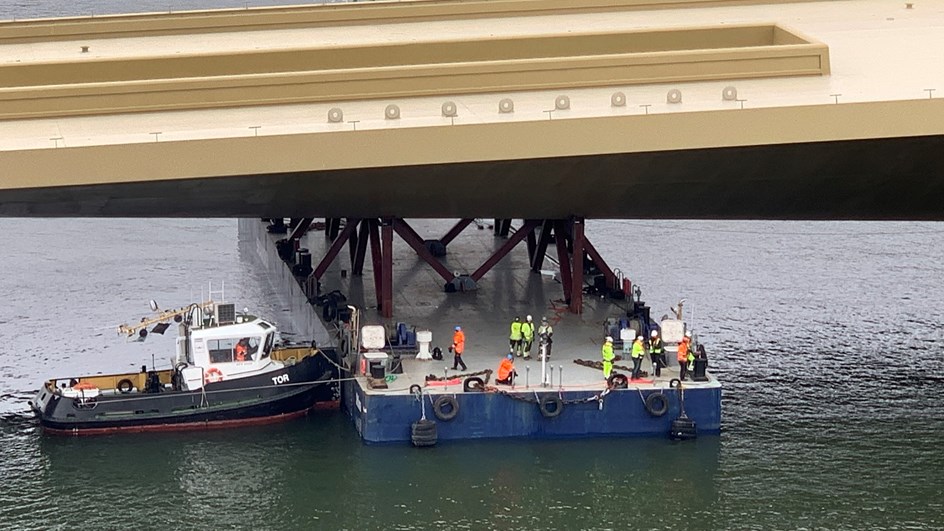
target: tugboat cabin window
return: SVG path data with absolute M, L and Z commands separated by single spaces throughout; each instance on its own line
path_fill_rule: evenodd
M 260 339 L 257 337 L 244 337 L 240 338 L 230 338 L 207 341 L 211 363 L 221 363 L 249 361 L 258 359 L 259 355 Z
M 228 339 L 212 340 L 208 340 L 207 343 L 211 363 L 223 363 L 232 362 L 234 359 L 234 349 L 239 338 L 226 338 Z
M 264 349 L 263 350 L 262 358 L 268 358 L 272 349 L 274 341 L 274 333 L 268 333 L 266 336 Z

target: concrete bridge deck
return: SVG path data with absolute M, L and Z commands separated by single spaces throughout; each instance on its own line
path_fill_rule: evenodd
M 742 3 L 594 1 L 575 8 L 554 0 L 421 1 L 0 23 L 0 216 L 355 216 L 440 217 L 759 218 L 944 219 L 944 1 L 896 2 L 881 0 L 781 3 Z M 514 112 L 501 112 L 500 101 L 512 99 Z M 736 87 L 736 99 L 722 99 L 725 87 Z M 680 90 L 680 103 L 666 101 L 671 89 Z M 444 102 L 455 104 L 455 116 L 444 116 Z

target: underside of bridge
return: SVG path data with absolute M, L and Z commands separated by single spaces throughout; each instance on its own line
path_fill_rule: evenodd
M 937 61 L 942 13 L 887 13 L 898 24 L 876 29 L 869 21 L 886 14 L 887 4 L 861 0 L 852 11 L 828 3 L 743 1 L 589 0 L 578 7 L 560 0 L 412 1 L 44 20 L 0 22 L 0 136 L 0 216 L 183 217 L 473 218 L 562 219 L 572 218 L 875 219 L 944 220 L 944 101 L 927 88 L 943 81 Z M 792 22 L 789 28 L 769 19 L 774 11 Z M 841 85 L 859 96 L 847 103 Z M 882 43 L 865 50 L 861 42 Z
M 944 136 L 917 137 L 583 156 L 311 171 L 138 182 L 0 190 L 0 215 L 34 217 L 311 217 L 359 217 L 467 218 L 476 217 L 561 219 L 576 215 L 604 219 L 646 218 L 653 219 L 799 219 L 944 220 Z

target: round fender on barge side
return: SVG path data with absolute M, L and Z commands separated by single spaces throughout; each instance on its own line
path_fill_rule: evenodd
M 484 380 L 478 377 L 470 377 L 465 380 L 463 384 L 463 391 L 468 392 L 472 391 L 479 392 L 484 391 L 484 387 L 485 385 Z
M 646 409 L 649 414 L 655 417 L 661 417 L 668 411 L 669 405 L 666 396 L 660 392 L 656 392 L 648 395 L 645 400 L 644 404 Z
M 563 409 L 563 401 L 558 396 L 550 394 L 545 394 L 540 398 L 539 407 L 542 415 L 546 418 L 553 418 L 559 416 Z
M 455 418 L 459 411 L 459 406 L 457 401 L 453 396 L 443 395 L 436 399 L 433 404 L 434 413 L 437 418 L 443 421 L 449 421 Z
M 133 390 L 134 386 L 133 382 L 128 379 L 123 379 L 117 382 L 116 388 L 120 393 L 125 394 L 129 393 Z

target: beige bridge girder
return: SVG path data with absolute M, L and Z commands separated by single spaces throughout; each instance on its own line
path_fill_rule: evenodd
M 599 0 L 579 3 L 549 0 L 411 1 L 5 22 L 0 29 L 0 216 L 484 217 L 560 219 L 574 215 L 601 218 L 944 219 L 944 101 L 934 91 L 944 87 L 944 4 L 934 1 L 911 9 L 877 0 L 842 2 L 734 2 Z

